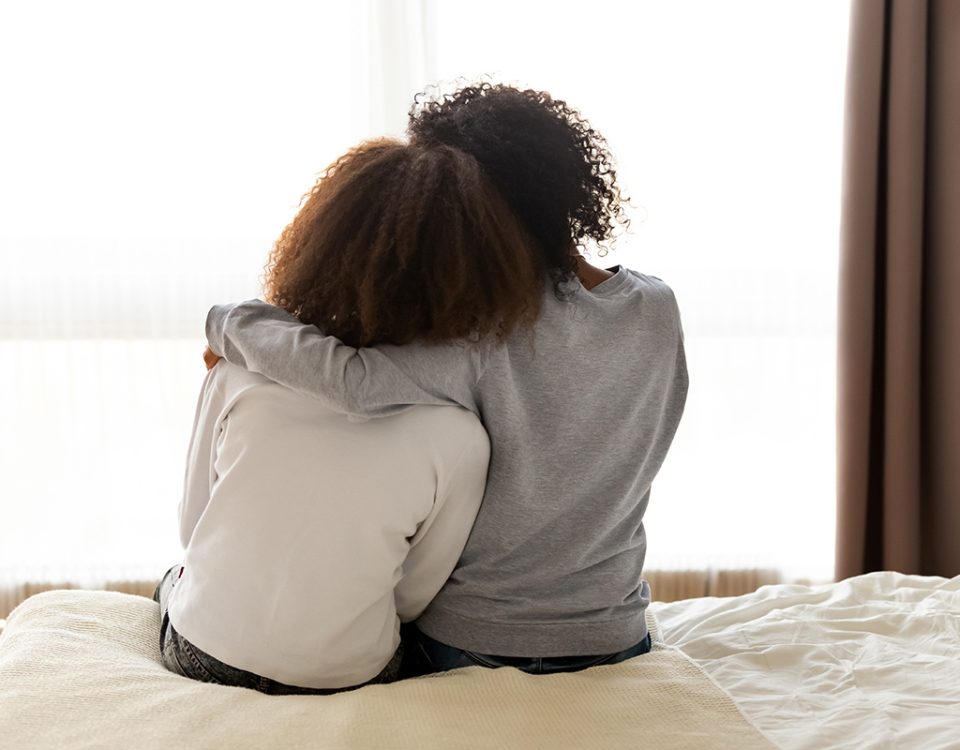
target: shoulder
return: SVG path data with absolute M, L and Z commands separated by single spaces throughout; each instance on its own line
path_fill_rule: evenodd
M 254 388 L 272 385 L 277 385 L 264 376 L 247 370 L 231 363 L 222 358 L 210 371 L 208 378 L 210 386 L 221 390 L 228 395 L 235 395 Z
M 453 406 L 422 406 L 417 409 L 430 411 L 423 415 L 431 420 L 433 429 L 431 435 L 437 473 L 437 498 L 446 503 L 454 502 L 465 507 L 473 504 L 475 511 L 483 496 L 489 465 L 491 450 L 489 437 L 478 417 L 465 409 Z
M 211 404 L 218 404 L 221 418 L 234 411 L 243 403 L 257 409 L 259 404 L 280 404 L 291 403 L 294 407 L 310 411 L 314 400 L 296 393 L 285 386 L 279 384 L 258 373 L 252 372 L 221 359 L 209 372 L 205 384 L 205 394 Z
M 668 299 L 675 300 L 675 295 L 672 288 L 661 278 L 630 269 L 626 269 L 632 285 L 638 289 L 647 291 L 651 293 L 656 294 Z
M 629 282 L 634 294 L 647 312 L 655 312 L 659 318 L 679 322 L 680 314 L 676 296 L 672 288 L 661 278 L 629 269 L 628 270 Z
M 461 439 L 470 439 L 475 440 L 479 435 L 486 439 L 486 433 L 478 417 L 468 409 L 454 405 L 417 405 L 402 413 L 410 422 L 410 427 Z
M 408 421 L 408 427 L 417 432 L 425 442 L 432 443 L 438 454 L 442 456 L 447 463 L 456 462 L 462 454 L 469 454 L 483 462 L 487 462 L 489 455 L 489 438 L 479 418 L 472 412 L 462 407 L 451 405 L 421 405 L 412 408 L 403 414 Z

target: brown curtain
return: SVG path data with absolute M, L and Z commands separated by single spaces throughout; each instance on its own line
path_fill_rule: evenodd
M 952 577 L 960 574 L 960 0 L 853 0 L 847 85 L 838 336 L 838 514 L 836 575 L 839 579 L 877 569 Z

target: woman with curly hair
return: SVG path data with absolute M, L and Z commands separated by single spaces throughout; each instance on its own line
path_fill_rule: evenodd
M 354 347 L 323 330 L 303 325 L 281 309 L 256 302 L 214 307 L 206 320 L 209 348 L 231 362 L 315 397 L 339 411 L 359 417 L 385 416 L 422 404 L 457 404 L 478 413 L 490 437 L 491 456 L 484 498 L 470 537 L 453 573 L 409 633 L 407 673 L 434 672 L 466 665 L 514 666 L 529 672 L 570 671 L 644 654 L 651 646 L 644 615 L 651 593 L 641 575 L 647 545 L 643 521 L 653 482 L 671 443 L 685 403 L 687 380 L 680 318 L 672 290 L 659 279 L 620 267 L 602 269 L 589 264 L 582 253 L 588 242 L 607 243 L 625 222 L 616 175 L 605 141 L 574 109 L 546 93 L 484 83 L 435 99 L 417 99 L 407 128 L 412 143 L 426 147 L 450 145 L 471 155 L 504 196 L 531 236 L 544 268 L 539 316 L 530 330 L 476 338 L 470 346 Z
M 478 419 L 465 409 L 421 405 L 388 418 L 361 422 L 334 411 L 327 405 L 226 362 L 213 366 L 203 386 L 191 442 L 179 520 L 184 562 L 170 570 L 156 592 L 163 616 L 160 638 L 162 659 L 170 670 L 199 680 L 252 688 L 273 694 L 327 692 L 395 678 L 399 664 L 399 621 L 417 618 L 448 577 L 466 541 L 483 493 L 489 453 L 488 439 Z M 317 325 L 352 346 L 400 347 L 413 341 L 433 346 L 499 336 L 532 325 L 541 304 L 544 267 L 533 240 L 473 157 L 453 147 L 382 140 L 361 145 L 341 158 L 322 176 L 276 244 L 267 266 L 266 297 L 303 325 Z

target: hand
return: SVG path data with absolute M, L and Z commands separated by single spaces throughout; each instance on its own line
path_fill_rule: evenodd
M 203 353 L 203 360 L 206 366 L 207 370 L 211 370 L 222 358 L 222 357 L 213 353 L 208 346 Z

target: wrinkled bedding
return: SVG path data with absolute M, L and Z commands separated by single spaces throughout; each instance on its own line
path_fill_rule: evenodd
M 476 667 L 390 685 L 375 685 L 332 696 L 268 696 L 249 690 L 195 682 L 166 671 L 158 660 L 158 605 L 144 598 L 110 592 L 60 591 L 33 596 L 13 612 L 0 639 L 0 746 L 30 750 L 104 748 L 170 749 L 175 748 L 391 748 L 515 748 L 519 750 L 581 748 L 689 750 L 706 747 L 736 750 L 771 748 L 770 743 L 745 720 L 728 696 L 697 666 L 677 650 L 656 645 L 652 653 L 618 664 L 566 675 L 530 676 L 513 669 L 488 670 Z
M 654 652 L 623 663 L 569 675 L 529 676 L 513 670 L 471 669 L 333 696 L 277 698 L 246 690 L 196 683 L 165 671 L 157 658 L 157 606 L 147 599 L 108 592 L 61 591 L 34 596 L 12 614 L 0 639 L 0 735 L 5 746 L 29 748 L 177 747 L 446 748 L 766 748 L 801 749 L 960 748 L 960 580 L 878 573 L 821 586 L 776 585 L 739 597 L 694 599 L 652 606 L 649 620 L 656 639 Z
M 747 717 L 784 750 L 899 748 L 930 750 L 960 747 L 960 578 L 916 577 L 887 572 L 861 576 L 834 584 L 811 587 L 792 585 L 767 586 L 752 594 L 730 598 L 702 598 L 652 606 L 666 642 L 682 650 L 727 690 Z

